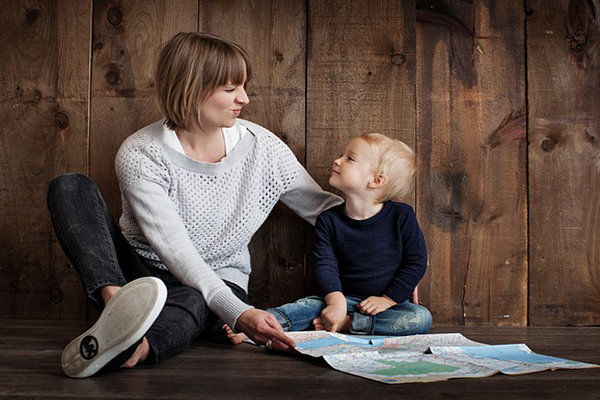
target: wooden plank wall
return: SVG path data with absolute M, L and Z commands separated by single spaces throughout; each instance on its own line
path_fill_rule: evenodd
M 62 254 L 53 235 L 45 203 L 45 191 L 52 176 L 69 171 L 87 172 L 97 181 L 115 216 L 120 210 L 113 158 L 124 137 L 160 117 L 153 98 L 152 69 L 157 48 L 178 31 L 210 31 L 241 44 L 252 57 L 255 73 L 248 89 L 251 102 L 242 115 L 273 130 L 287 143 L 317 181 L 326 187 L 332 161 L 350 137 L 375 130 L 404 141 L 418 150 L 419 166 L 415 194 L 404 200 L 415 207 L 429 246 L 429 270 L 420 287 L 421 300 L 432 310 L 436 324 L 471 325 L 597 325 L 600 321 L 599 190 L 600 156 L 598 148 L 600 120 L 599 0 L 501 1 L 289 0 L 285 1 L 133 0 L 25 0 L 6 2 L 0 11 L 0 298 L 0 318 L 84 319 L 87 313 L 78 278 Z M 281 205 L 257 234 L 251 246 L 254 266 L 250 292 L 255 304 L 262 307 L 292 300 L 310 292 L 311 228 Z
M 417 121 L 419 165 L 417 210 L 424 232 L 431 250 L 429 275 L 422 285 L 429 289 L 429 303 L 439 323 L 474 325 L 522 325 L 527 323 L 527 193 L 525 111 L 525 83 L 524 24 L 522 3 L 516 1 L 496 2 L 456 2 L 445 4 L 437 3 L 433 5 L 417 2 Z
M 600 186 L 600 60 L 599 1 L 571 1 L 554 2 L 528 1 L 528 28 L 529 135 L 530 257 L 530 297 L 529 318 L 533 325 L 598 325 L 600 313 L 600 206 L 599 200 Z

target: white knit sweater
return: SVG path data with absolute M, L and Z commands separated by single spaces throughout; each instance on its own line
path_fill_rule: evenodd
M 279 199 L 313 225 L 320 212 L 340 203 L 340 198 L 322 190 L 304 169 L 287 146 L 271 132 L 249 121 L 237 120 L 249 130 L 236 147 L 218 163 L 197 162 L 163 143 L 166 127 L 162 120 L 150 125 L 128 137 L 120 148 L 116 160 L 116 171 L 122 193 L 123 209 L 120 224 L 126 238 L 139 254 L 155 267 L 168 270 L 183 283 L 201 292 L 210 308 L 228 324 L 233 327 L 241 314 L 251 307 L 239 300 L 222 280 L 233 282 L 247 291 L 251 268 L 248 245 L 253 235 L 265 220 Z

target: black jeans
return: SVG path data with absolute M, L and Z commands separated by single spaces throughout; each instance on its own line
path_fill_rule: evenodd
M 122 234 L 118 225 L 110 213 L 95 183 L 85 175 L 73 173 L 59 176 L 50 183 L 47 201 L 56 235 L 63 250 L 71 263 L 78 272 L 87 295 L 101 311 L 105 305 L 98 289 L 108 285 L 122 286 L 131 281 L 144 276 L 153 276 L 161 279 L 166 285 L 168 292 L 166 303 L 158 318 L 146 334 L 151 350 L 150 355 L 144 365 L 153 366 L 185 350 L 195 338 L 204 333 L 211 333 L 218 329 L 221 323 L 216 315 L 208 309 L 206 302 L 200 292 L 181 283 L 171 273 L 147 265 L 144 261 L 131 247 Z M 245 291 L 233 283 L 225 282 L 237 297 L 247 303 L 248 299 Z

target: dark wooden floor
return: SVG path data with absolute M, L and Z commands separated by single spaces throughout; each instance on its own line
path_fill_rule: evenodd
M 221 341 L 198 341 L 188 351 L 154 369 L 130 370 L 79 380 L 67 378 L 61 371 L 60 356 L 63 347 L 90 324 L 79 322 L 1 320 L 0 325 L 0 398 L 75 398 L 98 399 L 251 399 L 385 399 L 389 398 L 430 399 L 444 398 L 475 399 L 513 399 L 532 398 L 555 399 L 600 399 L 600 369 L 550 371 L 513 377 L 501 375 L 480 379 L 458 379 L 442 382 L 394 385 L 387 385 L 345 374 L 332 369 L 323 360 L 295 355 L 270 352 L 247 344 L 233 346 Z M 471 339 L 490 344 L 525 343 L 537 353 L 592 363 L 600 364 L 600 327 L 577 328 L 495 328 L 437 327 L 432 332 L 460 332 Z

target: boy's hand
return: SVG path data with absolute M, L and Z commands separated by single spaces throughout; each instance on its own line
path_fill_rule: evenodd
M 338 305 L 328 305 L 322 310 L 321 315 L 321 321 L 324 326 L 325 330 L 332 332 L 338 332 L 344 330 L 347 317 L 347 307 L 341 307 Z
M 420 304 L 419 301 L 418 291 L 418 287 L 415 287 L 415 288 L 412 294 L 412 298 L 411 300 L 413 304 Z
M 337 332 L 349 329 L 348 325 L 347 304 L 344 295 L 340 292 L 332 292 L 325 296 L 325 301 L 327 305 L 321 312 L 320 318 L 316 318 L 313 322 L 316 330 L 325 330 L 333 332 Z
M 387 296 L 372 296 L 362 301 L 358 306 L 359 310 L 364 314 L 369 315 L 376 315 L 381 312 L 384 311 L 397 304 L 396 302 Z

